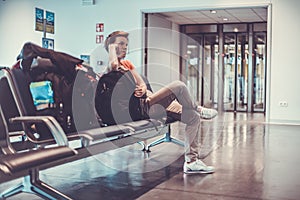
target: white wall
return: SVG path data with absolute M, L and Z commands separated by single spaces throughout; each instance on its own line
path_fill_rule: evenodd
M 300 123 L 300 87 L 298 82 L 300 71 L 298 55 L 300 29 L 299 16 L 300 1 L 296 0 L 253 0 L 249 2 L 242 0 L 184 0 L 153 0 L 149 1 L 143 0 L 95 0 L 96 4 L 92 6 L 81 6 L 81 0 L 8 0 L 0 2 L 0 66 L 9 66 L 13 63 L 22 46 L 27 41 L 31 41 L 41 45 L 42 33 L 34 31 L 34 12 L 36 7 L 55 12 L 55 35 L 48 34 L 47 36 L 55 39 L 55 49 L 61 51 L 77 56 L 83 54 L 92 52 L 98 45 L 95 44 L 95 24 L 102 21 L 105 25 L 105 36 L 112 31 L 122 29 L 133 33 L 138 38 L 130 41 L 130 49 L 134 51 L 128 55 L 132 61 L 140 67 L 142 63 L 141 53 L 142 39 L 140 29 L 142 25 L 142 12 L 187 10 L 217 8 L 258 6 L 272 4 L 272 36 L 270 56 L 270 68 L 268 69 L 270 84 L 268 92 L 270 103 L 267 109 L 268 116 L 271 122 L 293 122 Z M 288 101 L 288 108 L 283 108 L 278 106 L 278 101 Z
M 120 29 L 128 31 L 136 32 L 135 29 L 140 28 L 141 22 L 141 11 L 132 6 L 133 12 L 126 13 L 122 10 L 129 8 L 128 4 L 115 0 L 95 0 L 97 4 L 90 6 L 82 6 L 81 0 L 21 0 L 11 0 L 7 1 L 0 1 L 0 29 L 1 33 L 0 38 L 0 66 L 9 66 L 14 62 L 17 55 L 25 42 L 30 41 L 40 45 L 44 33 L 35 30 L 35 7 L 50 11 L 55 13 L 55 34 L 47 34 L 47 37 L 55 39 L 55 50 L 69 53 L 75 56 L 79 56 L 82 54 L 87 54 L 93 52 L 99 45 L 96 44 L 96 23 L 105 23 L 105 29 L 104 33 L 105 37 L 111 32 Z M 123 5 L 118 6 L 119 2 Z
M 299 82 L 300 74 L 299 51 L 300 43 L 299 37 L 300 33 L 300 22 L 299 24 L 300 14 L 299 10 L 300 6 L 300 1 L 296 0 L 273 0 L 272 13 L 272 24 L 271 60 L 269 74 L 270 72 L 270 120 L 276 122 L 300 123 L 300 86 Z M 279 101 L 284 101 L 288 102 L 288 107 L 279 107 Z
M 150 82 L 152 86 L 154 91 L 171 82 L 172 80 L 172 75 L 174 70 L 178 70 L 178 64 L 176 65 L 173 64 L 172 60 L 179 60 L 179 54 L 178 50 L 174 53 L 173 41 L 172 40 L 173 34 L 172 27 L 172 23 L 164 18 L 150 14 L 148 17 L 148 28 L 147 33 L 148 31 L 147 46 L 148 50 L 147 53 L 148 57 L 147 62 L 147 77 Z M 174 42 L 178 44 L 179 38 Z M 179 75 L 176 78 L 178 81 Z M 175 59 L 171 56 L 174 55 Z

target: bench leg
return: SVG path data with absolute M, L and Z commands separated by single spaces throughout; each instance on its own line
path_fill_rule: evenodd
M 52 200 L 63 199 L 68 200 L 72 200 L 71 198 L 65 195 L 54 188 L 39 180 L 39 176 L 38 171 L 39 170 L 35 169 L 30 172 L 30 175 L 24 177 L 23 182 L 20 184 L 16 186 L 9 189 L 1 194 L 2 199 L 3 198 L 7 198 L 14 195 L 22 192 L 31 193 L 40 196 L 40 197 Z
M 137 143 L 142 146 L 142 151 L 146 151 L 146 146 L 144 141 L 141 141 L 137 142 Z
M 2 193 L 1 193 L 0 197 L 4 199 L 14 195 L 22 192 L 24 188 L 24 187 L 23 183 L 21 183 L 17 185 L 10 188 Z
M 171 137 L 170 130 L 165 134 L 165 136 L 164 137 L 159 139 L 155 141 L 154 141 L 148 145 L 147 144 L 146 151 L 150 152 L 150 147 L 151 147 L 155 146 L 164 142 L 172 142 L 178 145 L 183 146 L 184 146 L 184 143 L 181 141 Z

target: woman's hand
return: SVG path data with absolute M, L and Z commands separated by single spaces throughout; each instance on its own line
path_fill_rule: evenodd
M 141 97 L 146 93 L 147 89 L 146 85 L 139 85 L 141 86 L 137 86 L 135 90 L 134 95 L 137 97 Z

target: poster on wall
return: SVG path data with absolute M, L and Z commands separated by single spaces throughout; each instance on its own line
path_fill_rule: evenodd
M 90 55 L 80 55 L 80 59 L 82 59 L 85 63 L 90 64 Z
M 54 34 L 54 23 L 55 15 L 54 13 L 49 11 L 45 11 L 45 17 L 44 14 L 44 9 L 36 8 L 35 9 L 35 30 L 37 31 L 41 31 Z M 46 30 L 44 30 L 44 29 L 44 24 L 45 22 Z
M 35 8 L 35 30 L 38 31 L 43 31 L 44 29 L 44 10 L 39 8 Z
M 54 13 L 52 12 L 46 11 L 46 31 L 47 33 L 51 33 L 54 34 Z
M 45 48 L 54 50 L 54 39 L 44 38 L 42 38 L 42 47 Z

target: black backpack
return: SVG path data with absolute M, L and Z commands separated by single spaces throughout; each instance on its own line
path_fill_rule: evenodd
M 95 91 L 97 86 L 97 79 L 96 74 L 91 68 L 87 68 L 88 71 L 78 70 L 74 81 L 70 81 L 60 74 L 46 69 L 40 69 L 37 67 L 29 71 L 32 81 L 43 81 L 47 80 L 51 82 L 54 93 L 54 97 L 55 107 L 41 110 L 37 110 L 37 115 L 50 115 L 55 117 L 62 127 L 66 133 L 84 130 L 99 127 L 99 120 L 93 103 Z
M 95 108 L 103 123 L 107 125 L 113 125 L 128 122 L 140 120 L 148 118 L 147 114 L 145 112 L 145 106 L 144 102 L 146 97 L 139 98 L 134 96 L 134 91 L 136 87 L 135 81 L 133 76 L 130 71 L 110 71 L 109 73 L 103 74 L 98 83 L 95 96 Z

